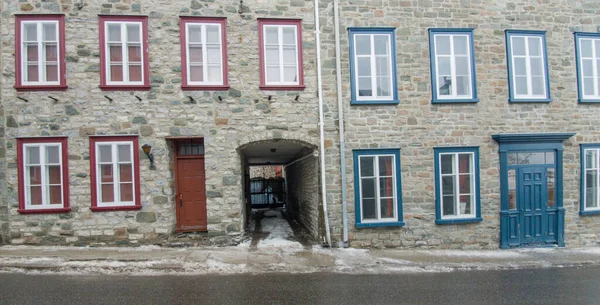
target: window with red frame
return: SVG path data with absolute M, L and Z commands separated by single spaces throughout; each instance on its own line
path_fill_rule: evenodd
M 140 198 L 139 175 L 139 155 L 136 150 L 138 146 L 138 141 L 137 137 L 126 136 L 122 137 L 90 137 L 90 158 L 91 174 L 92 196 L 92 211 L 137 209 L 141 208 Z
M 145 90 L 150 88 L 149 84 L 148 53 L 148 30 L 147 17 L 143 16 L 100 16 L 100 29 L 101 85 L 102 89 L 116 90 L 120 89 L 129 90 Z
M 227 59 L 226 18 L 197 17 L 181 17 L 180 27 L 182 72 L 182 88 L 189 90 L 225 90 L 229 88 L 227 77 Z
M 65 41 L 64 37 L 65 29 L 63 15 L 15 15 L 15 26 L 16 32 L 15 37 L 16 55 L 16 81 L 15 88 L 18 90 L 62 90 L 67 89 L 66 81 L 65 54 Z
M 68 172 L 67 141 L 67 137 L 49 137 L 47 138 L 23 138 L 17 139 L 18 170 L 19 184 L 19 213 L 44 213 L 69 212 Z
M 260 87 L 264 90 L 299 90 L 304 88 L 302 52 L 302 41 L 301 20 L 267 19 L 258 19 L 259 34 L 260 62 Z

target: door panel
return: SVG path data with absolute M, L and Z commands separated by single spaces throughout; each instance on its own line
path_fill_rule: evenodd
M 182 231 L 207 231 L 206 197 L 204 159 L 200 158 L 186 159 L 177 159 L 177 178 L 176 176 L 178 194 L 176 196 L 177 224 L 177 230 Z
M 520 214 L 521 243 L 528 243 L 543 242 L 546 240 L 545 235 L 547 235 L 547 219 L 546 210 L 548 198 L 546 167 L 527 167 L 518 169 L 518 179 L 519 177 L 517 208 Z

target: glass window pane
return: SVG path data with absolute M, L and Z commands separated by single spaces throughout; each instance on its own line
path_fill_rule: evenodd
M 598 161 L 598 153 L 599 151 L 595 149 L 587 149 L 589 150 L 585 150 L 586 165 L 585 168 L 589 169 L 593 169 L 598 168 L 597 159 Z
M 220 43 L 220 39 L 219 30 L 220 26 L 218 25 L 207 25 L 206 27 L 207 43 L 215 44 L 219 44 Z
M 451 61 L 450 57 L 438 57 L 437 64 L 438 68 L 438 72 L 437 70 L 439 76 L 448 76 L 452 75 L 451 70 Z
M 207 47 L 207 63 L 212 64 L 220 64 L 221 62 L 221 51 L 219 46 L 217 45 L 210 45 L 208 46 Z
M 451 54 L 450 41 L 450 36 L 446 35 L 435 35 L 435 51 L 436 55 L 449 55 Z
M 374 44 L 375 52 L 373 52 L 377 55 L 385 55 L 389 54 L 388 49 L 389 51 L 389 42 L 390 36 L 388 35 L 374 35 Z
M 28 167 L 29 179 L 29 184 L 32 185 L 38 185 L 42 183 L 41 171 L 41 167 L 39 166 L 30 166 Z
M 517 201 L 516 194 L 516 171 L 515 169 L 512 169 L 508 170 L 508 188 L 509 192 L 508 205 L 510 210 L 516 210 L 516 199 Z
M 38 65 L 28 65 L 27 68 L 27 81 L 34 82 L 39 81 L 39 69 Z
M 40 147 L 38 146 L 29 146 L 27 147 L 26 148 L 26 153 L 27 157 L 26 160 L 26 164 L 31 165 L 35 165 L 40 164 Z
M 113 62 L 122 62 L 122 47 L 119 45 L 111 45 L 109 48 L 110 57 L 110 61 Z
M 470 75 L 469 62 L 469 61 L 468 57 L 456 57 L 455 61 L 456 65 L 456 74 L 460 76 L 466 76 Z
M 472 159 L 473 155 L 471 154 L 459 154 L 459 173 L 470 173 L 473 171 L 472 168 Z
M 129 144 L 119 144 L 121 145 L 117 145 L 118 155 L 118 162 L 131 162 L 131 145 Z
M 61 186 L 49 186 L 49 190 L 48 197 L 50 202 L 48 203 L 51 204 L 62 204 L 62 197 Z
M 43 25 L 43 29 L 44 41 L 57 41 L 57 27 L 56 23 L 44 23 Z
M 593 47 L 592 42 L 592 40 L 588 39 L 580 39 L 582 38 L 579 39 L 580 45 L 579 43 L 581 57 L 591 57 L 593 56 L 593 52 L 592 47 Z
M 29 189 L 29 204 L 32 205 L 42 205 L 42 187 L 40 186 L 31 186 Z
M 452 215 L 456 215 L 455 208 L 455 196 L 451 195 L 447 196 L 443 196 L 442 199 L 442 214 L 443 216 Z
M 111 183 L 109 184 L 102 184 L 101 187 L 101 202 L 114 202 L 114 193 L 113 184 Z
M 388 76 L 390 75 L 389 62 L 389 57 L 384 57 L 378 56 L 380 57 L 376 57 L 376 75 L 379 76 Z
M 202 63 L 203 61 L 202 50 L 202 46 L 190 46 L 189 49 L 189 61 L 195 63 Z
M 511 39 L 511 43 L 512 55 L 515 56 L 525 56 L 526 54 L 525 41 L 525 37 L 518 37 L 512 36 Z
M 468 51 L 468 37 L 464 35 L 455 35 L 453 40 L 454 46 L 454 54 L 457 55 L 467 55 Z
M 459 175 L 459 190 L 460 194 L 471 194 L 472 192 L 472 182 L 471 177 L 473 177 L 469 174 L 463 174 Z
M 100 172 L 101 182 L 113 182 L 114 180 L 113 172 L 112 168 L 112 164 L 104 164 L 99 166 Z
M 555 172 L 554 168 L 549 168 L 547 169 L 548 179 L 547 181 L 548 185 L 548 206 L 549 208 L 553 208 L 556 202 L 555 197 Z
M 128 24 L 126 25 L 127 31 L 127 41 L 130 42 L 140 42 L 140 25 L 138 24 Z
M 284 67 L 284 82 L 297 82 L 296 69 L 296 67 Z
M 373 177 L 374 175 L 374 157 L 366 156 L 361 156 L 359 157 L 360 167 L 360 176 L 363 177 Z
M 583 76 L 587 76 L 592 77 L 594 73 L 593 64 L 594 60 L 588 59 L 583 59 L 582 62 L 581 73 L 582 71 Z
M 527 75 L 526 60 L 525 58 L 514 58 L 513 61 L 513 67 L 514 75 L 517 76 L 525 76 Z
M 202 66 L 191 66 L 190 69 L 190 80 L 193 81 L 202 82 L 203 80 L 203 70 Z
M 140 63 L 142 59 L 141 57 L 142 55 L 141 46 L 130 46 L 132 45 L 128 46 L 128 50 L 129 62 L 132 63 Z
M 600 39 L 594 39 L 593 42 L 595 46 L 595 55 L 597 58 L 600 57 Z
M 459 199 L 459 204 L 460 214 L 465 215 L 470 215 L 474 213 L 473 204 L 473 196 L 469 195 L 461 195 Z
M 528 93 L 527 77 L 525 76 L 518 76 L 514 78 L 514 81 L 516 85 L 515 92 L 515 94 L 523 95 L 527 95 Z
M 284 47 L 283 50 L 283 63 L 286 64 L 296 64 L 296 49 L 294 48 Z
M 545 155 L 546 160 L 546 164 L 554 164 L 554 152 L 546 152 Z
M 444 195 L 448 195 L 455 194 L 455 176 L 443 176 L 442 179 L 442 194 Z
M 372 86 L 371 79 L 370 77 L 359 77 L 358 82 L 359 88 L 359 96 L 373 96 Z
M 438 77 L 438 85 L 439 93 L 437 93 L 441 96 L 445 96 L 453 94 L 451 78 L 451 76 L 442 76 Z
M 283 44 L 290 45 L 296 45 L 295 28 L 296 27 L 283 27 L 282 32 L 283 30 L 282 36 L 283 34 Z
M 267 70 L 266 76 L 267 82 L 280 82 L 280 71 L 279 67 L 268 67 Z
M 375 219 L 377 218 L 377 214 L 376 209 L 377 208 L 375 199 L 363 199 L 362 202 L 362 209 L 363 219 L 366 220 L 371 219 Z
M 371 55 L 371 42 L 370 35 L 355 35 L 355 51 L 356 55 Z
M 121 40 L 121 25 L 119 24 L 108 24 L 108 41 L 115 42 L 120 42 Z
M 598 189 L 598 178 L 596 170 L 586 170 L 586 182 L 585 180 L 586 187 L 586 191 L 585 208 L 594 208 L 598 207 L 598 201 L 597 197 Z
M 25 25 L 24 23 L 24 41 L 37 41 L 37 24 L 26 23 Z
M 189 24 L 187 25 L 188 31 L 188 42 L 191 43 L 201 43 L 201 25 Z
M 142 69 L 141 65 L 130 65 L 129 68 L 129 81 L 142 81 Z
M 380 178 L 380 197 L 393 197 L 394 193 L 393 190 L 393 180 L 392 176 L 387 178 Z
M 358 76 L 371 76 L 371 68 L 370 59 L 368 58 L 358 58 L 357 61 L 357 70 Z
M 124 183 L 120 184 L 120 201 L 125 202 L 129 201 L 133 201 L 133 184 L 131 183 Z
M 391 96 L 390 87 L 390 77 L 377 77 L 377 96 L 383 97 L 384 96 Z
M 508 165 L 516 165 L 518 164 L 517 153 L 508 153 L 507 155 L 508 161 Z
M 471 83 L 469 77 L 470 76 L 458 76 L 456 77 L 457 81 L 457 95 L 461 95 L 470 96 L 471 94 Z
M 381 218 L 391 218 L 395 217 L 394 212 L 393 198 L 384 198 L 380 200 L 380 204 Z
M 454 155 L 450 154 L 442 154 L 440 155 L 441 161 L 441 170 L 442 174 L 449 174 L 454 172 L 453 169 L 453 165 Z
M 49 163 L 55 164 L 59 163 L 59 147 L 57 146 L 46 146 L 46 162 Z
M 278 47 L 268 46 L 267 46 L 265 52 L 266 50 L 266 62 L 267 64 L 271 64 L 278 65 L 280 61 L 279 60 L 279 51 Z
M 532 77 L 531 82 L 532 80 L 532 94 L 535 95 L 544 95 L 545 93 L 545 86 L 544 77 L 542 76 L 538 77 Z
M 532 56 L 541 56 L 541 43 L 542 41 L 540 37 L 529 37 L 528 39 L 529 55 Z
M 26 46 L 26 60 L 29 62 L 33 62 L 38 61 L 38 48 L 37 44 L 31 44 Z
M 264 27 L 265 35 L 265 43 L 268 44 L 278 44 L 278 28 L 276 27 L 270 26 L 266 26 Z
M 123 69 L 122 65 L 118 64 L 120 65 L 111 65 L 110 68 L 110 80 L 115 82 L 122 81 L 123 81 Z
M 375 178 L 368 178 L 364 179 L 361 179 L 361 192 L 362 198 L 375 198 L 376 196 L 375 192 L 376 188 L 376 184 Z
M 584 95 L 594 95 L 594 78 L 584 78 L 583 81 L 583 89 Z
M 207 72 L 208 70 L 208 81 L 211 82 L 221 82 L 222 76 L 222 71 L 220 65 L 218 66 L 212 66 L 208 67 Z
M 45 57 L 46 61 L 57 61 L 58 59 L 58 48 L 56 44 L 46 44 L 45 49 Z
M 48 173 L 48 183 L 51 184 L 55 185 L 57 184 L 61 184 L 61 167 L 57 165 L 55 166 L 49 166 L 47 167 Z
M 530 65 L 531 63 L 531 75 L 536 76 L 541 76 L 544 74 L 544 70 L 542 58 L 531 58 Z

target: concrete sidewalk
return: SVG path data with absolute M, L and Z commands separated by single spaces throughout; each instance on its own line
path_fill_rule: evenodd
M 158 275 L 163 274 L 224 274 L 281 272 L 294 273 L 329 272 L 364 274 L 405 273 L 424 272 L 448 272 L 456 270 L 492 270 L 600 265 L 600 247 L 571 249 L 565 248 L 550 248 L 472 251 L 466 250 L 400 250 L 330 249 L 317 246 L 307 249 L 303 247 L 264 247 L 252 249 L 245 246 L 214 248 L 163 248 L 156 246 L 145 246 L 130 248 L 101 247 L 97 248 L 81 247 L 3 246 L 0 250 L 0 272 L 88 274 Z

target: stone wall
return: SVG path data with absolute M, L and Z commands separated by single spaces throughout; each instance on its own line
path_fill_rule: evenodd
M 288 195 L 288 202 L 286 207 L 304 228 L 315 240 L 320 236 L 319 231 L 319 217 L 320 213 L 319 208 L 320 197 L 319 174 L 319 166 L 318 157 L 311 156 L 303 160 L 297 162 L 285 168 L 286 174 L 286 179 Z
M 2 98 L 0 93 L 0 195 L 0 217 L 0 245 L 10 242 L 9 233 L 9 220 L 8 209 L 4 194 L 6 194 L 6 162 L 5 131 L 4 108 L 2 105 Z
M 282 0 L 276 2 L 257 0 L 238 1 L 190 0 L 124 0 L 85 1 L 80 9 L 74 1 L 50 0 L 28 0 L 24 1 L 4 1 L 1 18 L 2 68 L 3 80 L 1 89 L 6 120 L 6 140 L 7 186 L 5 196 L 8 209 L 13 244 L 123 244 L 160 243 L 173 233 L 176 219 L 174 206 L 173 153 L 167 136 L 203 136 L 205 145 L 207 204 L 209 237 L 225 237 L 235 240 L 243 231 L 242 163 L 236 148 L 256 140 L 287 139 L 318 143 L 314 33 L 314 16 L 310 1 Z M 90 212 L 89 135 L 135 134 L 139 136 L 140 145 L 147 143 L 153 146 L 156 170 L 149 170 L 149 162 L 140 149 L 141 195 L 142 207 L 141 211 Z M 71 203 L 72 211 L 66 214 L 23 215 L 17 213 L 18 193 L 15 138 L 48 135 L 68 135 Z M 65 13 L 66 26 L 67 90 L 62 92 L 17 92 L 13 87 L 15 82 L 14 53 L 14 15 L 18 13 Z M 149 17 L 149 52 L 151 89 L 147 91 L 103 91 L 99 89 L 99 71 L 98 14 L 120 14 L 145 15 Z M 229 83 L 232 88 L 227 91 L 181 91 L 181 76 L 179 15 L 227 17 Z M 304 49 L 304 77 L 306 89 L 299 91 L 259 91 L 257 18 L 302 18 Z
M 568 247 L 600 244 L 600 216 L 579 216 L 579 143 L 600 143 L 599 106 L 578 104 L 573 31 L 600 32 L 600 2 L 594 0 L 572 1 L 562 0 L 476 1 L 472 0 L 450 1 L 426 0 L 422 1 L 340 0 L 343 92 L 345 117 L 348 185 L 340 187 L 338 175 L 329 175 L 338 169 L 337 131 L 327 131 L 328 201 L 333 238 L 341 238 L 341 201 L 338 190 L 342 187 L 348 188 L 350 246 L 453 248 L 499 248 L 500 189 L 498 146 L 491 138 L 491 134 L 510 133 L 577 132 L 576 136 L 565 142 L 564 171 L 565 242 Z M 352 150 L 366 148 L 401 148 L 402 206 L 406 226 L 399 228 L 359 229 L 354 228 L 354 187 L 352 161 Z M 399 105 L 350 106 L 349 48 L 347 27 L 396 27 L 396 53 Z M 476 146 L 480 147 L 481 193 L 481 213 L 483 221 L 475 224 L 435 225 L 435 208 L 433 148 L 440 146 Z M 428 28 L 474 28 L 477 87 L 480 102 L 475 104 L 431 104 L 431 91 Z M 504 29 L 546 30 L 552 103 L 508 103 L 505 39 Z M 333 20 L 333 4 L 322 3 L 323 72 L 326 89 L 324 96 L 329 117 L 337 119 L 335 64 Z

